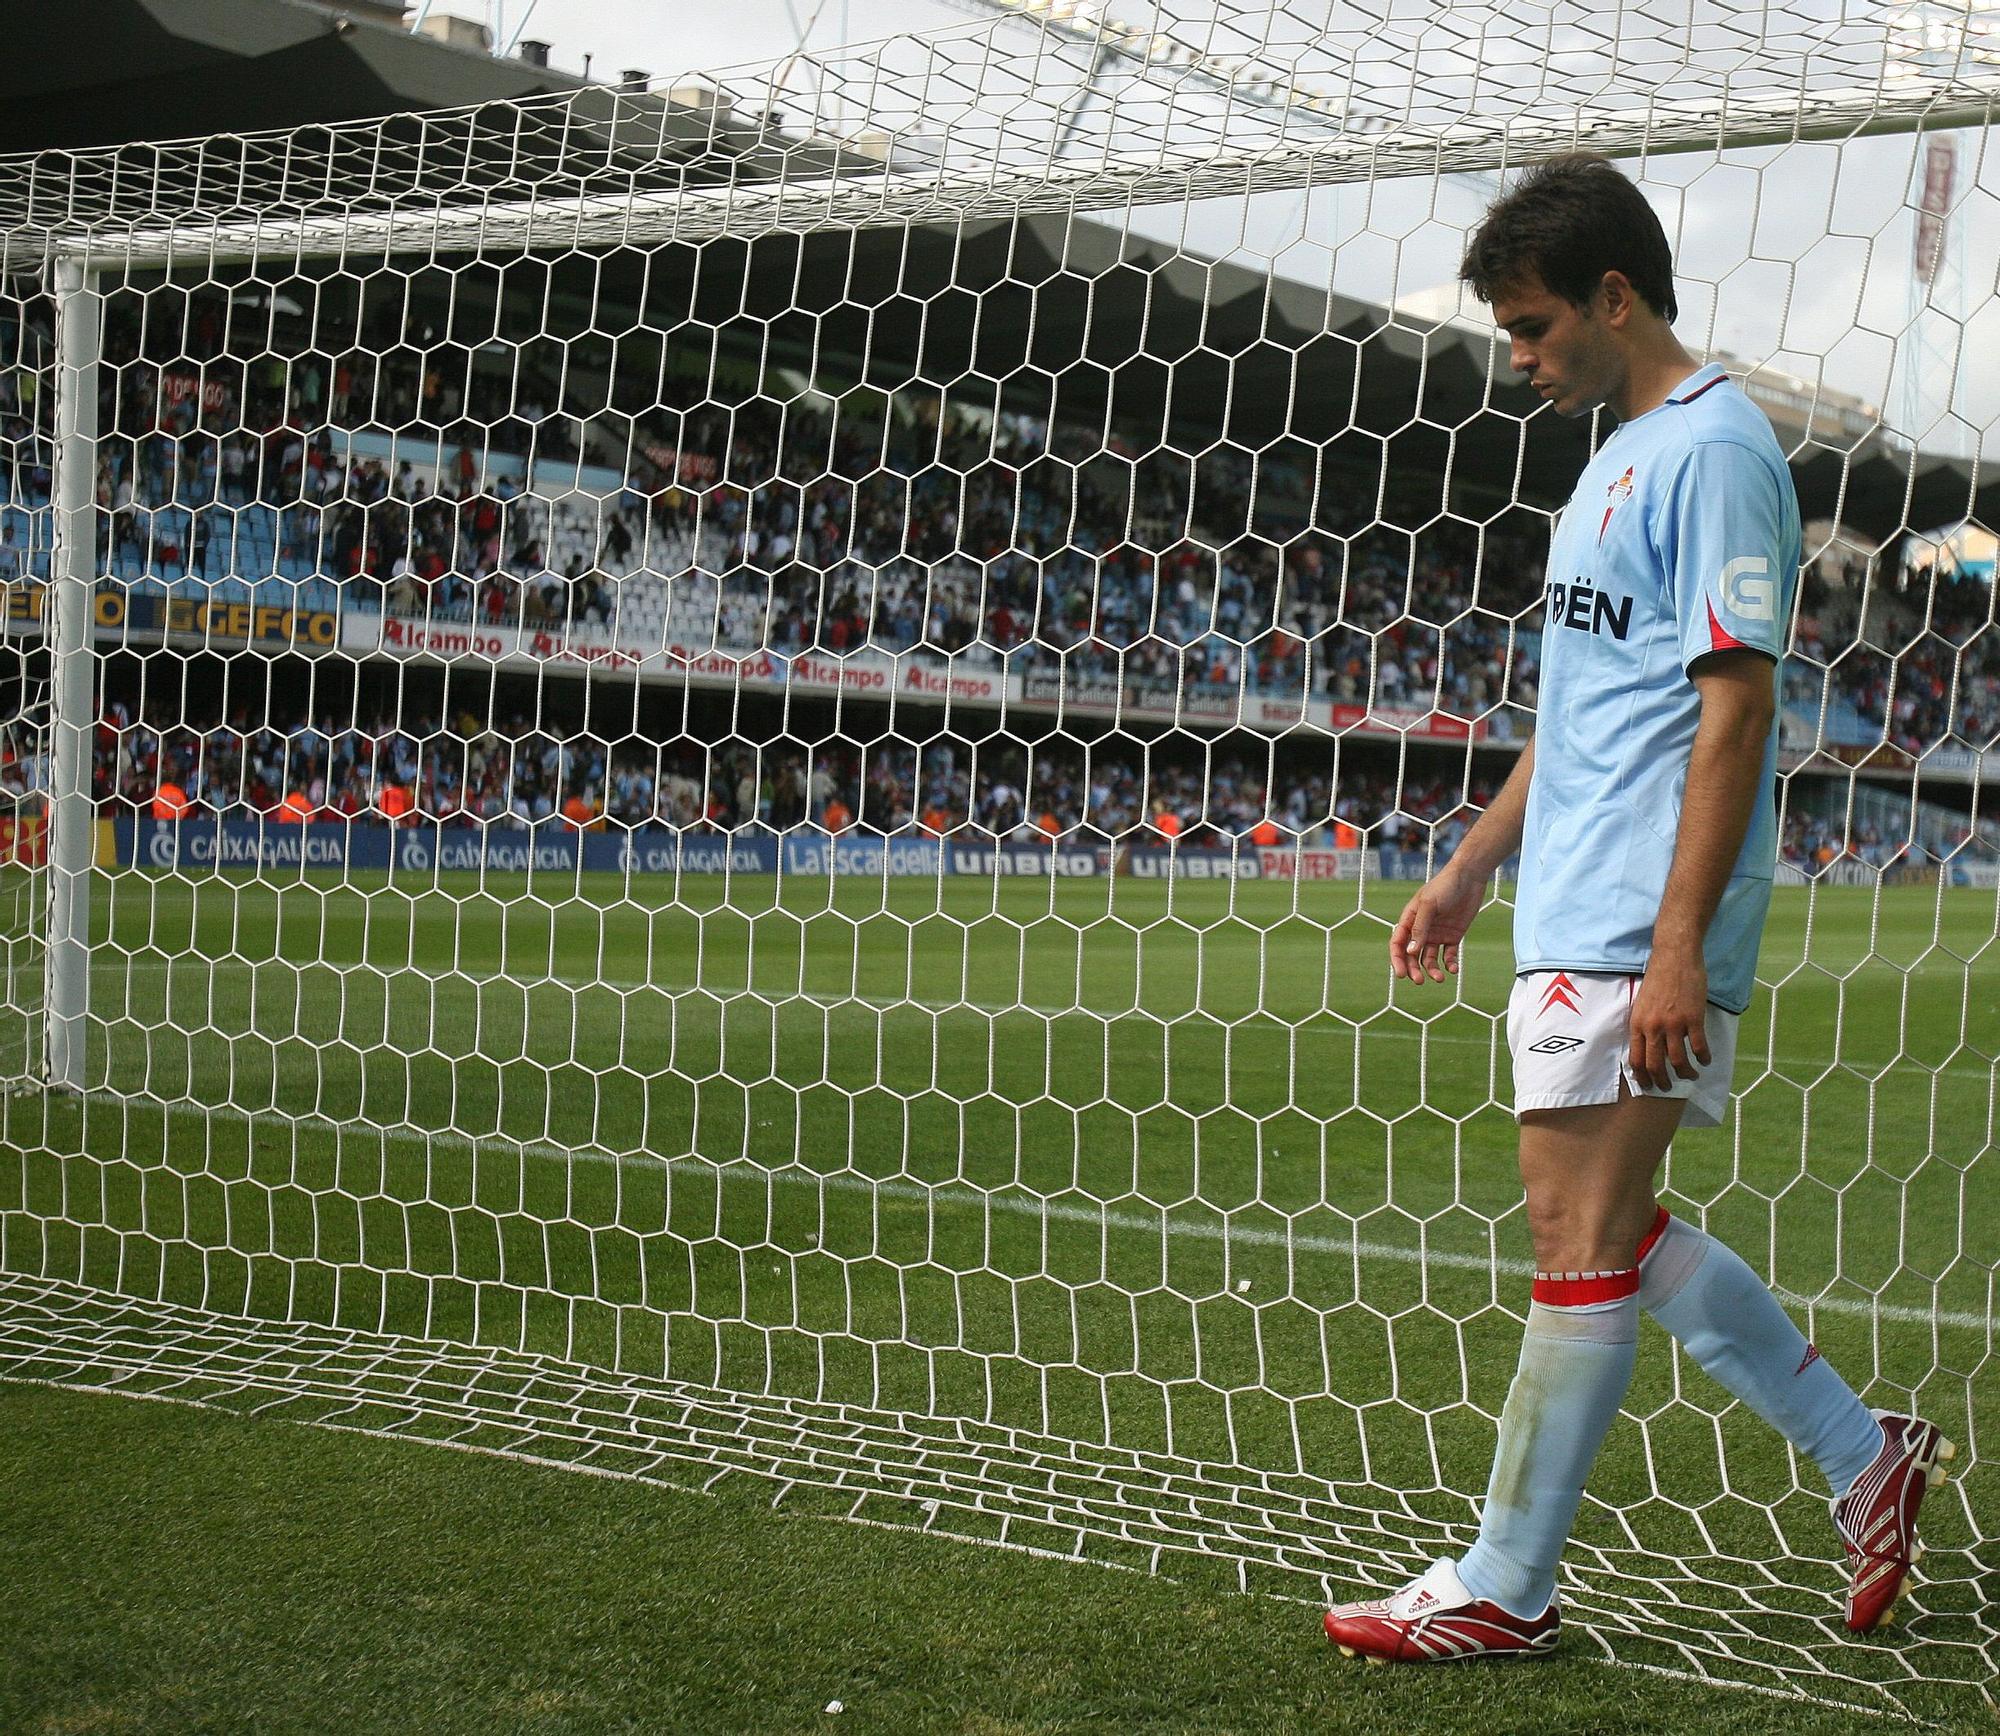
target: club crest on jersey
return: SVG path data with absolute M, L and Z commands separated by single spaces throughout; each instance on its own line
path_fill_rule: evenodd
M 1628 466 L 1622 475 L 1607 487 L 1607 502 L 1600 525 L 1598 540 L 1600 545 L 1616 509 L 1631 498 L 1634 488 L 1634 467 Z

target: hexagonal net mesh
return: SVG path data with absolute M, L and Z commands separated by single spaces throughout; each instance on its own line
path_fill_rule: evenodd
M 1548 530 L 1604 425 L 1560 422 L 1517 382 L 1454 271 L 1498 172 L 1581 141 L 1621 154 L 1676 242 L 1684 338 L 1727 362 L 1778 428 L 1810 529 L 1781 717 L 1783 861 L 1726 1125 L 1676 1140 L 1665 1195 L 1760 1267 L 1872 1403 L 1920 1406 L 1965 1444 L 1967 1472 L 1925 1511 L 1932 1552 L 1906 1628 L 1862 1643 L 1840 1634 L 1838 1549 L 1811 1471 L 1652 1330 L 1564 1572 L 1570 1612 L 1609 1658 L 1789 1694 L 1920 1713 L 1987 1698 L 1996 1660 L 1982 1430 L 1992 1421 L 1996 864 L 1980 760 L 2000 722 L 1990 523 L 1995 176 L 1980 149 L 1999 85 L 1986 15 L 1934 6 L 1865 24 L 1815 8 L 1647 8 L 1107 14 L 1067 5 L 671 87 L 19 161 L 0 182 L 0 553 L 9 604 L 0 674 L 0 1071 L 0 1369 L 679 1480 L 768 1477 L 791 1502 L 1304 1597 L 1395 1580 L 1469 1535 L 1526 1306 L 1526 1254 L 1500 1018 L 1511 976 L 1505 871 L 1450 990 L 1391 993 L 1382 947 L 1409 887 L 1449 854 L 1532 733 Z

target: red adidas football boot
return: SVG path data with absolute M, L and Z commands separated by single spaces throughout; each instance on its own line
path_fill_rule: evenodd
M 1559 1602 L 1554 1597 L 1540 1616 L 1520 1618 L 1491 1602 L 1474 1598 L 1460 1581 L 1454 1562 L 1443 1560 L 1433 1564 L 1421 1577 L 1389 1598 L 1334 1606 L 1324 1616 L 1325 1631 L 1344 1657 L 1362 1656 L 1371 1664 L 1391 1662 L 1440 1662 L 1481 1657 L 1542 1656 L 1554 1651 L 1560 1634 Z
M 1859 1634 L 1891 1623 L 1896 1601 L 1909 1587 L 1912 1567 L 1923 1551 L 1915 1536 L 1918 1510 L 1928 1490 L 1946 1480 L 1944 1465 L 1955 1457 L 1956 1447 L 1934 1426 L 1919 1419 L 1876 1410 L 1885 1437 L 1877 1457 L 1833 1508 L 1836 1526 L 1844 1543 L 1850 1567 L 1850 1583 L 1845 1612 L 1845 1626 Z

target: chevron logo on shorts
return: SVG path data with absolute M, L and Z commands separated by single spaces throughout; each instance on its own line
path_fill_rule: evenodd
M 1558 972 L 1545 991 L 1539 1012 L 1546 1015 L 1552 1006 L 1559 1003 L 1573 1012 L 1581 1011 L 1579 1003 L 1574 997 L 1577 993 L 1575 986 L 1567 974 Z

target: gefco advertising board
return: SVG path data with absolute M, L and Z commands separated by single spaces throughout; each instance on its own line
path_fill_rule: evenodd
M 92 635 L 100 646 L 123 643 L 278 648 L 331 652 L 340 646 L 340 614 L 336 611 L 295 609 L 274 604 L 132 592 L 120 585 L 103 585 L 92 596 Z M 9 634 L 45 633 L 49 588 L 35 581 L 10 583 L 0 590 L 0 618 Z

